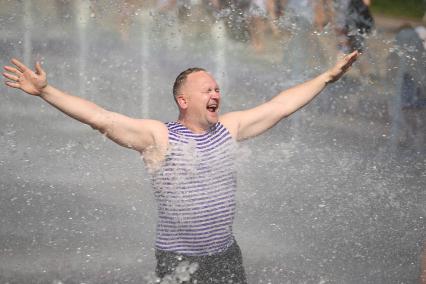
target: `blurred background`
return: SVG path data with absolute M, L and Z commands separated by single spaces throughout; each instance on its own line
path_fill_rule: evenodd
M 222 92 L 222 113 L 255 106 L 275 96 L 279 91 L 319 74 L 334 64 L 338 57 L 354 49 L 363 50 L 363 55 L 346 76 L 330 86 L 308 106 L 261 136 L 239 144 L 239 186 L 237 196 L 238 208 L 234 231 L 242 250 L 249 283 L 419 283 L 426 261 L 426 190 L 426 59 L 425 1 L 413 0 L 332 1 L 252 0 L 160 0 L 156 1 L 62 0 L 0 0 L 0 64 L 9 66 L 12 56 L 31 66 L 40 59 L 48 75 L 49 83 L 72 94 L 86 98 L 106 108 L 129 116 L 171 121 L 177 119 L 177 110 L 172 97 L 172 85 L 176 76 L 184 69 L 195 66 L 206 68 L 216 77 Z M 150 283 L 155 267 L 154 246 L 156 209 L 148 174 L 139 155 L 116 145 L 88 127 L 70 119 L 41 100 L 2 86 L 0 92 L 0 283 Z

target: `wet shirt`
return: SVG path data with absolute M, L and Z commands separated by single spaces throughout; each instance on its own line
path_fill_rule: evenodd
M 233 243 L 232 227 L 235 213 L 235 193 L 237 183 L 236 179 L 235 156 L 236 143 L 226 128 L 218 122 L 205 133 L 201 134 L 195 134 L 178 122 L 168 122 L 167 126 L 169 131 L 169 150 L 161 168 L 152 174 L 152 180 L 154 192 L 158 207 L 158 218 L 156 242 L 156 248 L 160 250 L 198 256 L 215 254 L 225 250 Z

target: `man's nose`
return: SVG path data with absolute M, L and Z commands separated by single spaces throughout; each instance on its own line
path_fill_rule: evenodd
M 220 91 L 218 90 L 216 90 L 212 92 L 212 98 L 213 98 L 217 99 L 221 97 Z

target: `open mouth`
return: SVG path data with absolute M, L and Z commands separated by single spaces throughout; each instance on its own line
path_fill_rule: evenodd
M 211 104 L 207 106 L 207 110 L 210 112 L 216 112 L 218 108 L 218 105 L 216 104 Z

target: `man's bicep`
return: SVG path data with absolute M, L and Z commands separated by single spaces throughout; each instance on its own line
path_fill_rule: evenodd
M 276 124 L 280 120 L 281 116 L 279 112 L 279 105 L 273 102 L 268 102 L 253 108 L 242 111 L 232 113 L 233 119 L 238 122 L 238 127 L 236 137 L 238 141 L 247 139 L 261 134 Z
M 121 146 L 143 152 L 146 148 L 154 145 L 156 141 L 155 137 L 157 133 L 162 131 L 165 125 L 159 121 L 147 119 L 136 119 L 117 113 L 111 113 L 113 112 L 107 114 L 106 121 L 103 128 L 99 130 L 107 136 L 107 137 Z

